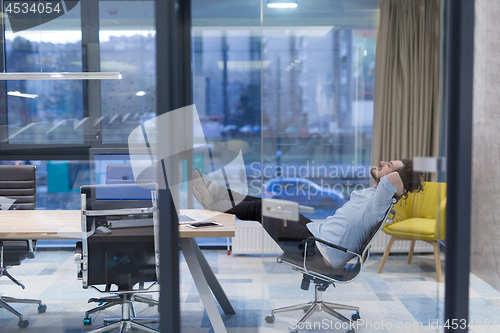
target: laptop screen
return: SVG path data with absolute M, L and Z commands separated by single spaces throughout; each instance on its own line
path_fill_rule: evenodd
M 91 173 L 91 185 L 118 185 L 116 186 L 103 186 L 96 187 L 95 200 L 151 200 L 151 190 L 137 186 L 135 181 L 130 159 L 127 148 L 92 148 L 90 151 Z M 151 164 L 149 155 L 144 154 L 144 164 L 149 165 Z M 155 181 L 155 175 L 151 175 L 151 182 Z

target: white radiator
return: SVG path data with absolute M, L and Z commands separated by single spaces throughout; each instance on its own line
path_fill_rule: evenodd
M 283 252 L 274 240 L 268 235 L 259 222 L 253 221 L 236 221 L 235 228 L 235 236 L 232 241 L 232 253 L 237 254 L 280 254 Z
M 235 232 L 235 236 L 232 241 L 232 253 L 237 254 L 279 254 L 283 252 L 276 243 L 265 231 L 259 222 L 251 221 L 236 221 Z M 391 237 L 383 232 L 379 232 L 372 243 L 371 253 L 383 253 Z M 396 241 L 391 249 L 391 253 L 408 253 L 410 242 L 408 241 Z M 433 248 L 430 244 L 417 240 L 414 251 L 417 252 L 433 252 Z

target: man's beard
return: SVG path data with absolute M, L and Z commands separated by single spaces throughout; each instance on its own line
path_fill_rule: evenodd
M 376 184 L 378 184 L 380 180 L 381 179 L 376 176 L 376 174 L 377 168 L 375 167 L 370 170 L 370 173 Z

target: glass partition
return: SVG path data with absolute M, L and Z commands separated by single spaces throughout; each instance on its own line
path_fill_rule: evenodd
M 7 121 L 1 138 L 2 142 L 10 144 L 52 144 L 82 144 L 84 140 L 84 127 L 79 125 L 84 116 L 83 105 L 83 88 L 82 81 L 75 80 L 69 81 L 55 80 L 51 81 L 29 80 L 20 81 L 6 81 L 6 95 Z M 82 65 L 81 6 L 79 2 L 73 9 L 62 17 L 32 28 L 14 33 L 10 24 L 9 16 L 5 16 L 5 60 L 6 72 L 82 72 Z
M 130 132 L 142 123 L 156 116 L 156 76 L 154 12 L 154 1 L 99 1 L 99 43 L 101 71 L 118 71 L 123 75 L 123 80 L 105 80 L 101 82 L 101 117 L 95 121 L 94 127 L 101 127 L 103 144 L 126 144 Z
M 279 332 L 296 331 L 338 331 L 351 329 L 381 332 L 396 329 L 411 331 L 437 330 L 436 323 L 442 310 L 442 284 L 437 282 L 436 263 L 433 253 L 438 243 L 427 243 L 431 238 L 419 239 L 413 231 L 394 233 L 389 229 L 409 224 L 411 229 L 423 227 L 420 218 L 432 220 L 433 228 L 437 228 L 438 201 L 446 192 L 436 193 L 437 188 L 400 199 L 394 206 L 397 213 L 395 219 L 384 219 L 394 193 L 386 190 L 396 188 L 386 175 L 405 165 L 400 160 L 414 156 L 385 156 L 381 162 L 372 160 L 375 131 L 380 130 L 380 119 L 374 119 L 375 98 L 377 90 L 375 74 L 376 60 L 382 62 L 390 51 L 378 53 L 377 40 L 378 11 L 376 2 L 294 2 L 297 8 L 273 8 L 274 1 L 263 1 L 262 28 L 262 164 L 259 171 L 263 198 L 283 199 L 299 204 L 299 222 L 286 219 L 284 212 L 279 219 L 267 218 L 271 211 L 292 209 L 284 202 L 268 209 L 263 205 L 263 237 L 271 236 L 280 247 L 271 249 L 263 247 L 263 253 L 283 253 L 276 262 L 276 255 L 264 255 L 266 289 L 263 306 L 269 309 L 263 327 Z M 327 244 L 323 240 L 347 249 L 345 253 Z M 378 228 L 383 228 L 372 238 Z M 368 248 L 371 255 L 366 257 Z
M 41 72 L 121 72 L 123 80 L 4 80 L 0 82 L 0 209 L 2 224 L 0 228 L 1 265 L 0 270 L 0 324 L 2 332 L 13 332 L 23 328 L 36 332 L 90 331 L 109 323 L 113 317 L 124 320 L 123 330 L 129 330 L 130 322 L 140 316 L 149 318 L 147 325 L 157 330 L 159 325 L 157 270 L 158 250 L 154 229 L 157 213 L 151 190 L 136 185 L 127 142 L 132 131 L 156 116 L 156 81 L 154 1 L 83 1 L 56 1 L 61 11 L 60 15 L 35 27 L 19 31 L 12 27 L 10 19 L 24 9 L 21 3 L 3 2 L 2 29 L 3 38 L 2 59 L 7 73 Z M 48 7 L 48 2 L 28 1 L 30 12 Z M 95 157 L 100 155 L 90 147 L 98 147 L 109 159 Z
M 124 79 L 113 81 L 7 81 L 0 85 L 5 97 L 5 120 L 0 131 L 0 148 L 10 145 L 36 150 L 39 145 L 76 145 L 89 159 L 42 160 L 35 158 L 0 162 L 4 165 L 36 165 L 37 210 L 49 214 L 72 214 L 71 223 L 42 215 L 40 226 L 56 223 L 57 231 L 43 229 L 35 258 L 11 269 L 12 275 L 20 276 L 26 291 L 2 277 L 2 295 L 42 298 L 50 315 L 27 305 L 22 309 L 33 331 L 87 331 L 103 325 L 108 317 L 148 317 L 151 327 L 158 329 L 157 289 L 143 290 L 132 298 L 126 289 L 147 287 L 157 279 L 158 255 L 157 229 L 148 228 L 156 221 L 155 195 L 141 185 L 167 186 L 148 172 L 160 165 L 180 219 L 186 209 L 199 210 L 223 225 L 198 229 L 179 225 L 180 309 L 182 332 L 299 331 L 434 332 L 443 330 L 444 274 L 446 215 L 446 175 L 440 170 L 426 173 L 424 190 L 401 197 L 393 206 L 396 216 L 388 210 L 397 184 L 378 175 L 414 156 L 386 156 L 384 161 L 373 160 L 379 120 L 374 113 L 377 98 L 376 63 L 386 56 L 378 48 L 379 12 L 376 1 L 293 1 L 284 9 L 284 1 L 264 0 L 233 1 L 191 0 L 191 64 L 193 105 L 157 117 L 157 94 L 167 94 L 156 87 L 155 1 L 100 1 L 89 3 L 83 0 L 61 17 L 35 28 L 13 33 L 6 17 L 5 58 L 6 72 L 81 71 L 96 63 L 101 71 L 119 71 Z M 471 273 L 471 320 L 495 320 L 498 311 L 496 283 L 479 258 L 485 252 L 490 260 L 494 240 L 476 232 L 473 254 L 476 262 Z M 2 333 L 18 330 L 18 318 L 3 308 L 0 314 Z M 439 136 L 421 140 L 439 140 L 441 158 L 444 154 L 444 120 L 440 114 L 437 123 Z M 133 231 L 111 245 L 110 234 L 124 236 L 118 224 L 135 223 Z M 94 284 L 120 295 L 100 300 L 101 293 L 89 287 Z M 381 195 L 385 201 L 377 206 L 369 198 Z M 58 235 L 73 235 L 69 246 Z M 82 240 L 81 251 L 75 254 L 75 240 Z M 123 210 L 103 216 L 97 210 Z M 43 246 L 62 248 L 48 251 Z M 167 221 L 176 224 L 175 215 Z

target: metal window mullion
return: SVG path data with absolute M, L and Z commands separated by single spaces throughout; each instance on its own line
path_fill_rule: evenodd
M 7 93 L 6 88 L 7 84 L 6 81 L 0 81 L 0 109 L 6 111 L 1 113 L 0 114 L 0 138 L 5 138 L 8 134 L 8 129 L 7 127 L 8 123 L 7 100 Z M 5 30 L 5 19 L 3 18 L 0 22 L 0 41 L 2 45 L 2 51 L 0 54 L 0 71 L 6 71 L 6 53 Z M 6 144 L 4 143 L 0 143 L 0 151 Z
M 100 71 L 100 56 L 99 33 L 99 0 L 81 0 L 81 18 L 82 40 L 82 72 L 89 72 Z M 101 145 L 102 129 L 101 123 L 94 127 L 94 120 L 98 119 L 102 115 L 101 104 L 101 93 L 100 80 L 83 80 L 83 99 L 84 117 L 88 117 L 92 121 L 87 121 L 84 125 L 84 146 L 97 146 Z
M 474 21 L 474 1 L 468 0 L 447 0 L 446 5 L 446 36 L 445 101 L 447 108 L 447 169 L 446 173 L 447 181 L 447 220 L 446 241 L 445 308 L 444 318 L 445 322 L 449 320 L 448 325 L 452 321 L 468 323 L 469 311 L 469 285 L 470 263 L 471 197 L 472 146 L 473 78 Z M 445 327 L 445 332 L 458 331 L 467 332 L 468 326 L 456 328 Z

